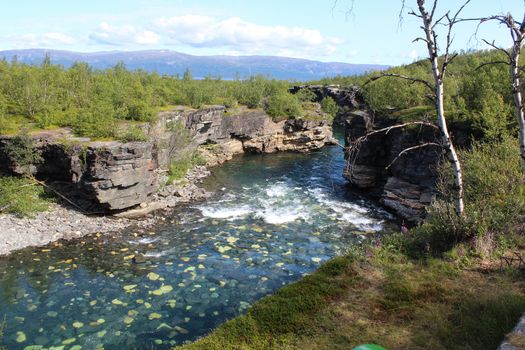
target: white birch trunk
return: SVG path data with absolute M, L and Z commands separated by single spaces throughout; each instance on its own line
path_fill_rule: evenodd
M 436 100 L 435 101 L 437 113 L 438 125 L 441 136 L 441 142 L 447 153 L 448 158 L 451 163 L 453 169 L 455 193 L 455 207 L 457 216 L 462 216 L 464 212 L 464 202 L 463 195 L 464 191 L 461 164 L 456 151 L 449 134 L 445 116 L 444 103 L 444 83 L 443 81 L 444 75 L 440 68 L 438 58 L 438 50 L 436 42 L 436 38 L 434 33 L 432 19 L 425 8 L 425 0 L 417 0 L 420 14 L 423 21 L 423 26 L 426 36 L 428 52 L 432 67 L 435 89 Z
M 519 133 L 520 153 L 522 160 L 522 164 L 524 175 L 525 173 L 525 116 L 523 103 L 523 99 L 521 89 L 521 85 L 519 61 L 521 52 L 521 48 L 522 40 L 514 42 L 513 49 L 511 55 L 510 69 L 510 73 L 512 88 L 512 92 L 515 106 L 516 114 L 519 126 Z

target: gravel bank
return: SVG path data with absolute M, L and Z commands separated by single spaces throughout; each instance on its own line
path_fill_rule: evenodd
M 210 194 L 195 184 L 211 173 L 205 167 L 199 166 L 189 171 L 184 181 L 165 187 L 154 197 L 154 201 L 145 208 L 141 208 L 130 211 L 135 213 L 128 218 L 121 216 L 87 216 L 75 210 L 56 204 L 51 204 L 49 210 L 45 212 L 37 213 L 31 218 L 22 218 L 9 214 L 0 215 L 0 256 L 6 255 L 13 251 L 32 246 L 42 246 L 61 239 L 72 239 L 95 233 L 105 234 L 125 229 L 131 226 L 138 228 L 147 228 L 163 221 L 163 216 L 159 209 L 169 210 L 178 204 L 207 198 Z M 154 210 L 158 215 L 152 215 Z

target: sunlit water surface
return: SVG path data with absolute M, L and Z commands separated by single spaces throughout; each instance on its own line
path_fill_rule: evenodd
M 253 302 L 315 270 L 323 262 L 345 251 L 365 234 L 380 230 L 389 216 L 368 201 L 349 192 L 341 175 L 344 164 L 341 148 L 327 147 L 321 151 L 307 155 L 285 153 L 281 154 L 239 157 L 215 170 L 213 175 L 206 180 L 206 187 L 218 193 L 209 201 L 180 208 L 161 226 L 154 230 L 143 232 L 134 230 L 113 235 L 94 235 L 37 249 L 27 249 L 0 260 L 0 317 L 5 316 L 5 332 L 3 343 L 10 349 L 22 349 L 31 345 L 40 345 L 46 349 L 63 346 L 67 349 L 81 349 L 167 348 L 204 335 L 221 323 L 246 311 Z

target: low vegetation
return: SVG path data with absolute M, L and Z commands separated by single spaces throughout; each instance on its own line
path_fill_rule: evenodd
M 206 164 L 206 160 L 201 157 L 197 150 L 192 150 L 186 152 L 179 156 L 172 159 L 169 171 L 169 177 L 167 183 L 170 184 L 176 181 L 183 179 L 189 170 L 196 166 Z
M 33 178 L 34 167 L 41 163 L 43 160 L 40 153 L 36 148 L 32 138 L 28 135 L 26 130 L 22 130 L 18 135 L 12 138 L 11 142 L 6 145 L 4 150 L 9 156 L 21 177 L 10 176 L 6 177 L 0 176 L 0 213 L 11 213 L 21 217 L 26 216 L 30 216 L 36 212 L 43 211 L 47 209 L 51 197 L 40 183 Z
M 0 177 L 0 213 L 11 213 L 21 217 L 33 215 L 35 212 L 44 211 L 48 208 L 50 199 L 49 193 L 48 195 L 42 186 L 28 178 L 4 177 Z
M 523 291 L 523 283 L 518 272 L 512 269 L 500 270 L 498 264 L 480 265 L 474 262 L 466 268 L 454 260 L 445 260 L 428 257 L 414 260 L 400 252 L 398 244 L 404 239 L 400 236 L 395 243 L 367 245 L 345 256 L 333 259 L 313 274 L 257 302 L 247 314 L 228 322 L 206 337 L 190 345 L 181 346 L 180 350 L 247 349 L 349 349 L 364 343 L 377 343 L 390 350 L 403 349 L 488 349 L 495 349 L 506 333 L 510 331 L 525 309 L 525 295 Z

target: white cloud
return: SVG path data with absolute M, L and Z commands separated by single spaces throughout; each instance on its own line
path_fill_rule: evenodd
M 141 28 L 129 25 L 119 26 L 113 26 L 104 22 L 89 36 L 92 41 L 108 45 L 129 46 L 138 44 L 143 45 L 170 45 L 189 46 L 199 48 L 214 48 L 226 51 L 234 51 L 240 54 L 285 54 L 295 56 L 326 56 L 334 53 L 339 45 L 343 43 L 343 39 L 323 35 L 317 30 L 300 27 L 289 27 L 280 25 L 270 26 L 261 25 L 246 21 L 238 17 L 233 17 L 221 20 L 206 16 L 194 15 L 175 16 L 156 19 L 149 28 Z
M 7 40 L 13 42 L 15 47 L 22 47 L 26 48 L 31 47 L 48 47 L 57 46 L 72 45 L 76 43 L 76 40 L 72 37 L 62 33 L 56 32 L 49 32 L 47 33 L 37 34 L 31 33 L 14 36 L 7 37 Z
M 186 15 L 177 17 L 161 18 L 154 23 L 158 32 L 163 34 L 173 43 L 190 45 L 200 47 L 228 47 L 250 52 L 257 51 L 261 52 L 268 51 L 288 50 L 293 51 L 316 51 L 320 55 L 333 53 L 338 45 L 344 42 L 339 38 L 323 36 L 319 31 L 300 27 L 288 27 L 280 25 L 272 26 L 265 26 L 242 20 L 238 17 L 233 17 L 223 20 L 217 20 L 211 17 Z
M 129 25 L 119 26 L 121 27 L 113 26 L 103 21 L 96 30 L 88 36 L 90 39 L 98 43 L 102 44 L 120 46 L 125 46 L 130 44 L 147 45 L 152 45 L 160 43 L 160 36 L 154 32 Z

